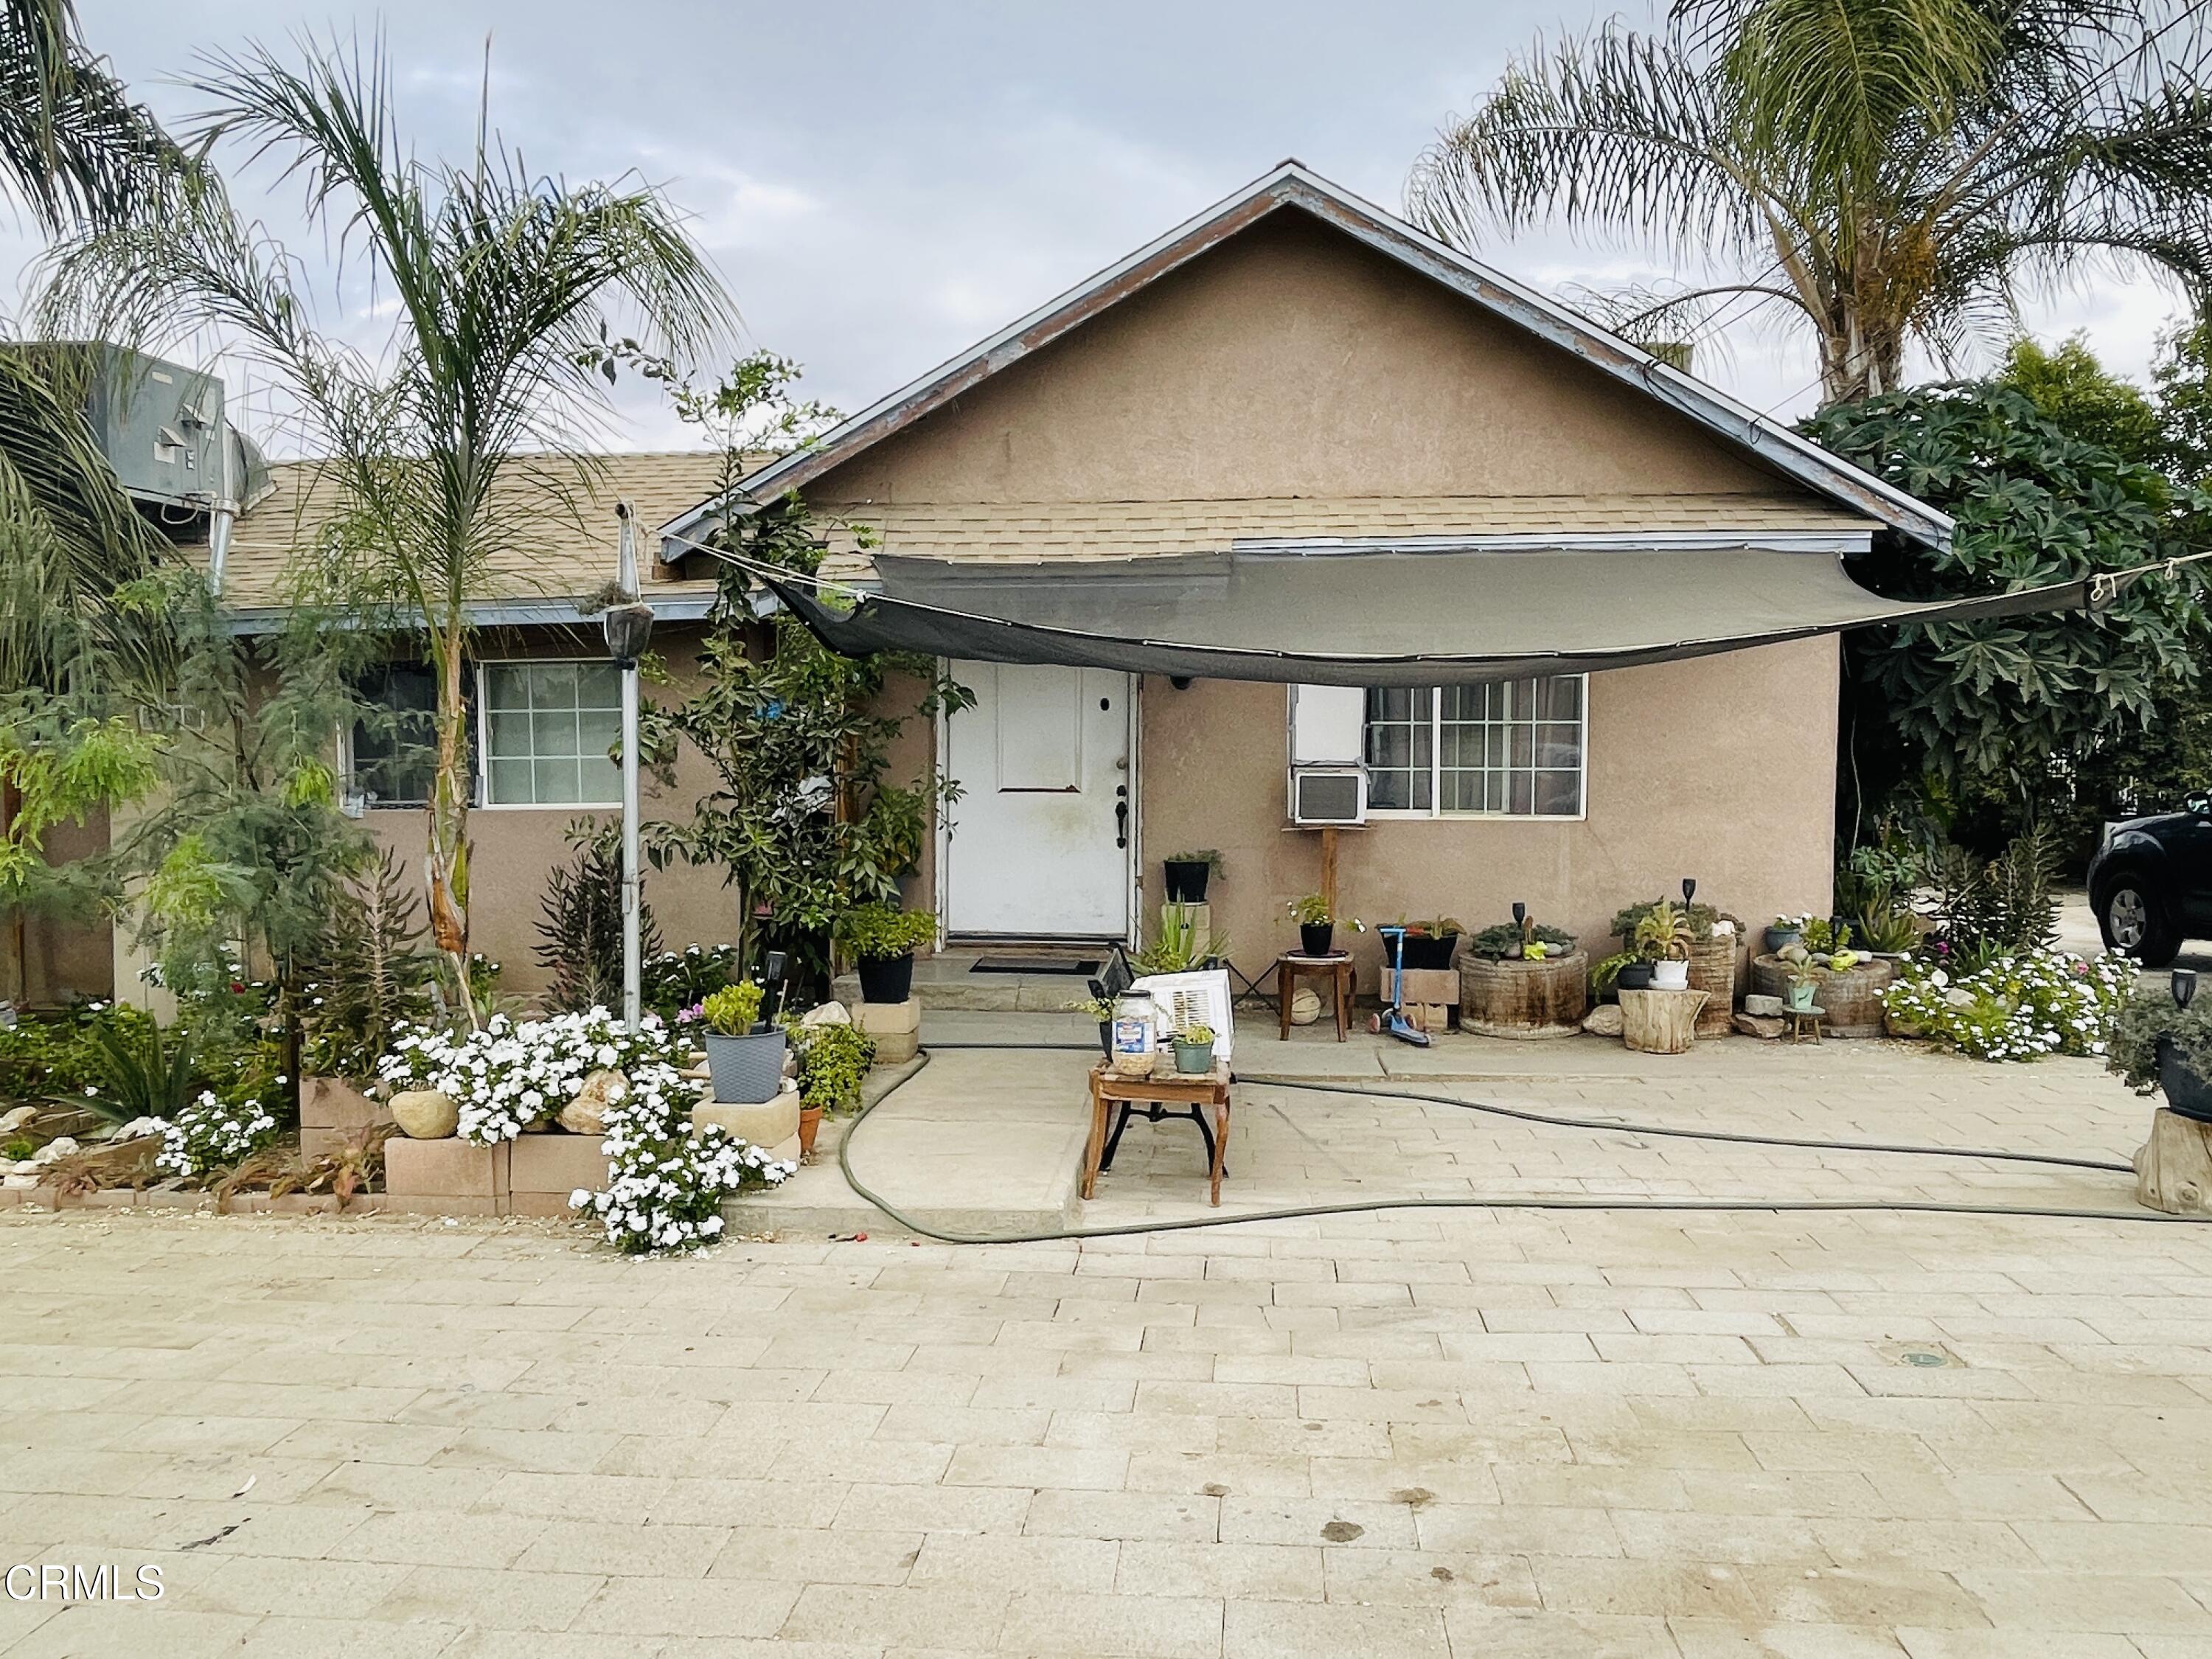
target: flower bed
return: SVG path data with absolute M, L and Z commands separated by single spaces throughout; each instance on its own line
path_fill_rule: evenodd
M 648 1016 L 635 1036 L 604 1006 L 519 1024 L 496 1014 L 479 1031 L 459 1036 L 434 1030 L 415 1030 L 399 1036 L 378 1068 L 383 1080 L 401 1088 L 440 1090 L 459 1108 L 459 1136 L 476 1145 L 492 1146 L 514 1139 L 562 1109 L 593 1069 L 617 1069 L 635 1080 L 637 1069 L 658 1061 L 674 1072 L 678 1052 L 658 1018 Z
M 1976 1059 L 1995 1061 L 2033 1060 L 2047 1054 L 2100 1055 L 2106 1054 L 2121 1011 L 2136 983 L 2137 965 L 2123 952 L 2107 952 L 2088 962 L 2055 950 L 2003 956 L 1976 972 L 1956 976 L 1944 968 L 1911 963 L 1883 994 L 1883 1006 L 1891 1018 Z

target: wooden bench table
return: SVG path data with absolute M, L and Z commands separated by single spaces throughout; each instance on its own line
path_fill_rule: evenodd
M 1115 1075 L 1103 1059 L 1095 1064 L 1089 1077 L 1092 1117 L 1079 1193 L 1085 1200 L 1092 1198 L 1104 1155 L 1112 1109 L 1118 1104 L 1134 1107 L 1188 1106 L 1194 1115 L 1210 1110 L 1213 1118 L 1211 1139 L 1211 1204 L 1219 1206 L 1231 1118 L 1230 1074 L 1226 1063 L 1218 1060 L 1207 1074 L 1176 1074 L 1170 1072 L 1146 1078 Z

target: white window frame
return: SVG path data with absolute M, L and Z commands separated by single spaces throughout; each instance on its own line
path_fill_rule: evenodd
M 1528 679 L 1571 678 L 1580 682 L 1577 752 L 1578 811 L 1571 814 L 1456 810 L 1443 810 L 1434 804 L 1442 799 L 1442 687 L 1427 687 L 1431 696 L 1431 808 L 1386 808 L 1372 805 L 1371 784 L 1368 816 L 1370 821 L 1477 820 L 1518 823 L 1559 823 L 1586 821 L 1589 815 L 1589 675 L 1534 675 L 1516 677 Z M 1361 737 L 1362 753 L 1365 753 L 1367 724 L 1363 717 Z
M 619 787 L 615 799 L 603 802 L 500 802 L 494 799 L 490 785 L 491 763 L 489 722 L 491 707 L 488 678 L 492 669 L 504 667 L 554 666 L 567 664 L 595 666 L 608 665 L 605 657 L 542 657 L 484 658 L 477 660 L 477 710 L 474 766 L 477 798 L 472 810 L 495 811 L 592 811 L 620 809 Z

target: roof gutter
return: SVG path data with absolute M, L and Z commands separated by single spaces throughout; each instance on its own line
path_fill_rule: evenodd
M 471 628 L 576 627 L 599 625 L 604 611 L 582 600 L 487 601 L 471 602 L 464 610 Z M 232 638 L 281 633 L 293 615 L 293 608 L 280 605 L 231 608 L 223 617 L 222 631 Z M 716 597 L 711 592 L 648 596 L 658 619 L 672 622 L 704 621 L 710 615 Z M 402 632 L 419 629 L 425 625 L 418 614 L 401 613 L 386 623 L 368 623 L 356 617 L 336 624 L 344 627 L 375 626 L 386 631 Z

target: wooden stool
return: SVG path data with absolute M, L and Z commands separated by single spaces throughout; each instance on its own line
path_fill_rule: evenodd
M 1352 990 L 1352 959 L 1348 951 L 1317 957 L 1294 951 L 1280 954 L 1275 964 L 1281 1038 L 1287 1040 L 1291 1028 L 1291 1006 L 1298 978 L 1328 976 L 1332 981 L 1332 995 L 1339 1042 L 1347 1040 Z
M 1105 1060 L 1096 1062 L 1089 1077 L 1092 1117 L 1080 1185 L 1081 1196 L 1087 1200 L 1094 1196 L 1097 1178 L 1104 1158 L 1109 1113 L 1116 1103 L 1126 1109 L 1188 1106 L 1195 1113 L 1211 1109 L 1214 1118 L 1209 1138 L 1211 1204 L 1218 1206 L 1230 1129 L 1230 1074 L 1225 1063 L 1217 1061 L 1211 1072 L 1202 1074 L 1165 1073 L 1141 1078 L 1115 1075 Z
M 1817 1047 L 1821 1042 L 1821 1020 L 1826 1011 L 1823 1006 L 1816 1006 L 1803 1009 L 1794 1009 L 1785 1006 L 1784 1015 L 1790 1019 L 1792 1026 L 1791 1041 L 1793 1044 L 1802 1042 L 1808 1031 L 1812 1041 Z

